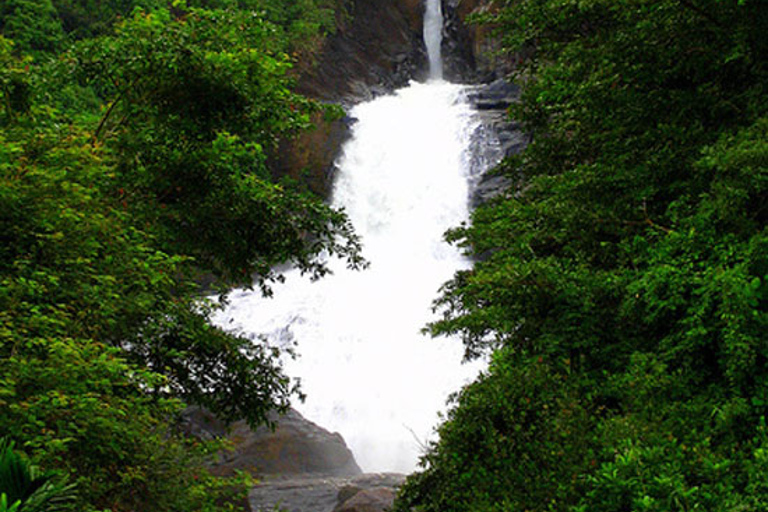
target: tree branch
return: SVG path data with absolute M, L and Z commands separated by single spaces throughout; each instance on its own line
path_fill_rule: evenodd
M 105 113 L 102 117 L 96 129 L 92 138 L 92 145 L 96 143 L 107 121 L 113 112 L 118 103 L 119 103 L 129 90 L 135 87 L 140 78 L 136 77 L 128 86 L 118 93 L 117 97 L 113 100 Z
M 725 28 L 721 22 L 716 18 L 704 10 L 700 7 L 696 5 L 690 0 L 678 0 L 680 4 L 689 9 L 695 12 L 699 15 L 712 23 L 716 26 L 721 29 Z

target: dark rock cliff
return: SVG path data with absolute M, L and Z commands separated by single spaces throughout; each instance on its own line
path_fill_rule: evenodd
M 423 36 L 424 0 L 347 0 L 347 14 L 341 14 L 339 31 L 327 39 L 320 50 L 315 65 L 307 68 L 301 74 L 298 85 L 299 92 L 318 99 L 348 105 L 390 92 L 407 84 L 409 80 L 426 78 L 427 59 Z M 470 23 L 469 18 L 474 14 L 494 12 L 499 0 L 442 0 L 444 21 L 442 49 L 447 80 L 462 83 L 488 83 L 510 71 L 511 62 L 495 54 L 500 46 L 490 27 Z
M 329 196 L 335 169 L 335 161 L 339 154 L 343 144 L 350 137 L 351 118 L 327 120 L 320 115 L 316 115 L 313 120 L 314 128 L 300 134 L 292 139 L 281 141 L 277 151 L 270 159 L 270 165 L 274 177 L 278 179 L 285 176 L 289 176 L 306 187 L 318 196 L 325 198 Z
M 392 91 L 407 84 L 409 80 L 423 78 L 427 64 L 422 32 L 423 18 L 423 0 L 348 0 L 346 12 L 340 14 L 339 30 L 325 40 L 312 64 L 305 63 L 299 73 L 297 88 L 298 92 L 321 101 L 341 104 L 346 107 Z M 350 119 L 327 121 L 318 116 L 314 121 L 316 127 L 290 140 L 283 141 L 278 150 L 269 160 L 275 177 L 289 176 L 304 184 L 315 193 L 323 197 L 329 196 L 335 160 L 349 133 Z
M 445 21 L 443 50 L 446 70 L 446 79 L 463 83 L 488 83 L 508 75 L 513 70 L 514 59 L 498 54 L 502 44 L 494 34 L 492 26 L 473 24 L 470 19 L 474 15 L 495 12 L 501 2 L 497 0 L 442 0 Z
M 466 20 L 466 15 L 459 9 L 461 0 L 444 0 L 442 5 L 444 21 L 442 50 L 444 65 L 444 72 L 446 80 L 458 83 L 475 83 L 483 81 L 482 73 L 478 73 L 477 64 L 478 57 L 475 53 L 473 34 Z
M 423 5 L 421 0 L 350 0 L 337 32 L 325 41 L 317 59 L 316 65 L 303 73 L 299 80 L 298 90 L 303 94 L 326 101 L 338 102 L 346 105 L 368 99 L 406 85 L 410 79 L 423 77 L 427 60 L 422 34 Z

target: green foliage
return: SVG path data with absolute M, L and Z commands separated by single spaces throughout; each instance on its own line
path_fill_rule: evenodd
M 221 283 L 251 285 L 254 279 L 267 292 L 275 263 L 292 263 L 316 277 L 327 272 L 321 255 L 336 254 L 359 266 L 359 246 L 345 215 L 322 204 L 319 200 L 272 181 L 263 154 L 280 139 L 302 130 L 320 107 L 292 92 L 282 42 L 273 40 L 274 25 L 261 16 L 236 9 L 210 10 L 148 5 L 141 11 L 131 2 L 53 2 L 57 10 L 68 6 L 97 20 L 72 38 L 101 33 L 47 59 L 42 53 L 58 51 L 0 38 L 0 426 L 40 467 L 70 476 L 78 492 L 70 510 L 203 511 L 228 510 L 251 483 L 247 476 L 224 480 L 210 476 L 207 466 L 221 445 L 191 441 L 180 432 L 176 420 L 185 403 L 206 406 L 225 421 L 244 418 L 254 425 L 266 422 L 268 412 L 285 410 L 298 389 L 282 372 L 278 351 L 262 343 L 213 327 L 209 320 L 215 305 L 200 298 L 199 275 L 215 275 Z M 0 498 L 0 510 L 22 512 L 30 507 L 8 493 Z
M 21 58 L 15 55 L 13 51 L 14 46 L 13 42 L 0 35 L 0 105 L 1 111 L 0 124 L 4 125 L 10 122 L 18 115 L 27 111 L 30 105 L 30 86 L 28 78 L 29 57 Z
M 19 51 L 29 52 L 38 56 L 50 54 L 60 49 L 64 38 L 64 33 L 51 0 L 6 0 L 0 8 L 0 32 L 6 37 L 15 41 Z
M 136 9 L 149 10 L 160 7 L 169 7 L 172 2 L 164 0 L 52 0 L 64 30 L 73 39 L 80 39 L 91 38 L 110 33 L 114 24 L 122 18 L 129 16 Z
M 163 360 L 150 350 L 164 339 L 148 327 L 158 320 L 180 322 L 196 313 L 195 325 L 204 322 L 204 312 L 197 312 L 192 286 L 180 280 L 183 258 L 164 254 L 151 248 L 152 238 L 132 225 L 123 208 L 110 196 L 110 171 L 89 143 L 90 136 L 70 130 L 62 134 L 15 128 L 8 135 L 35 135 L 29 140 L 19 141 L 3 137 L 0 152 L 2 174 L 0 228 L 4 252 L 0 270 L 0 431 L 11 433 L 39 464 L 71 473 L 78 485 L 81 507 L 88 510 L 129 506 L 135 510 L 196 510 L 215 497 L 188 497 L 197 483 L 192 474 L 205 474 L 203 452 L 186 444 L 169 424 L 181 406 L 173 397 L 199 395 L 199 374 L 182 373 L 194 364 L 193 348 L 208 354 L 218 369 L 205 379 L 238 379 L 239 389 L 206 388 L 208 401 L 235 401 L 238 395 L 245 397 L 242 406 L 256 406 L 250 418 L 256 422 L 270 409 L 287 404 L 288 388 L 274 363 L 235 352 L 245 341 L 219 333 L 216 346 L 200 335 L 176 344 L 174 372 L 165 367 L 150 371 Z M 154 357 L 151 362 L 140 357 L 145 352 Z M 274 377 L 278 383 L 258 384 Z
M 6 511 L 31 512 L 54 512 L 66 509 L 67 502 L 73 499 L 73 486 L 67 485 L 65 480 L 58 478 L 52 473 L 43 473 L 13 449 L 15 445 L 6 438 L 1 438 L 0 443 L 0 510 Z
M 18 512 L 20 503 L 16 502 L 9 505 L 7 497 L 3 492 L 0 496 L 0 512 Z
M 407 483 L 400 505 L 418 510 L 471 510 L 665 511 L 678 510 L 764 510 L 766 497 L 760 474 L 766 408 L 768 303 L 766 299 L 768 172 L 765 87 L 768 83 L 768 12 L 760 2 L 636 0 L 511 1 L 493 17 L 508 51 L 528 57 L 519 70 L 525 86 L 522 100 L 513 113 L 534 137 L 525 153 L 504 163 L 500 171 L 524 186 L 475 211 L 471 224 L 452 231 L 448 237 L 478 259 L 473 269 L 459 273 L 446 285 L 437 304 L 444 317 L 430 326 L 434 334 L 461 334 L 469 357 L 498 350 L 489 374 L 462 394 L 441 433 L 441 440 L 426 454 L 424 471 Z M 494 403 L 498 392 L 485 388 L 491 380 L 500 388 L 525 389 L 524 379 L 499 370 L 499 359 L 514 365 L 522 376 L 532 373 L 538 362 L 559 371 L 545 380 L 556 383 L 567 360 L 569 396 L 584 414 L 592 435 L 557 439 L 559 425 L 508 412 L 513 430 L 537 426 L 536 438 L 512 440 L 518 454 L 477 458 L 457 471 L 448 462 L 508 437 L 485 426 L 495 412 L 473 409 L 475 402 Z M 540 495 L 536 483 L 515 480 L 541 473 L 558 475 Z M 553 443 L 561 457 L 554 463 L 537 444 Z M 533 402 L 551 397 L 551 387 L 544 385 L 533 391 Z M 491 500 L 451 486 L 461 480 L 463 489 L 486 488 Z
M 106 141 L 115 152 L 117 180 L 128 207 L 146 222 L 158 225 L 164 250 L 191 255 L 201 264 L 231 282 L 247 284 L 255 273 L 265 283 L 274 277 L 269 269 L 290 259 L 303 270 L 318 276 L 327 272 L 318 255 L 324 251 L 350 258 L 353 265 L 358 244 L 345 217 L 306 196 L 270 181 L 264 154 L 265 148 L 274 147 L 280 139 L 309 126 L 309 113 L 317 107 L 289 90 L 286 75 L 289 66 L 284 57 L 270 53 L 271 31 L 260 19 L 246 12 L 191 10 L 183 21 L 172 21 L 165 10 L 150 14 L 140 13 L 120 26 L 116 36 L 82 43 L 72 56 L 91 86 L 110 100 L 93 137 Z
M 163 0 L 7 0 L 0 8 L 0 33 L 16 41 L 20 51 L 31 52 L 40 57 L 49 57 L 62 49 L 67 42 L 93 38 L 114 33 L 115 26 L 138 11 L 153 12 L 164 9 L 170 11 L 174 17 L 184 17 L 190 7 L 244 13 L 257 13 L 269 26 L 272 44 L 278 49 L 303 61 L 311 58 L 326 35 L 335 33 L 338 13 L 346 4 L 345 0 L 294 0 L 289 2 L 282 0 L 187 0 L 183 1 Z
M 324 35 L 335 33 L 338 13 L 343 10 L 346 3 L 344 0 L 294 0 L 289 2 L 278 0 L 191 0 L 187 4 L 212 8 L 236 8 L 246 11 L 258 12 L 273 25 L 274 29 L 272 36 L 275 42 L 279 42 L 281 50 L 293 55 L 303 62 L 312 57 Z
M 496 354 L 488 371 L 454 398 L 455 407 L 439 430 L 440 441 L 432 446 L 422 461 L 426 469 L 407 480 L 396 510 L 442 511 L 458 511 L 551 510 L 575 495 L 572 485 L 582 470 L 589 465 L 592 421 L 578 399 L 568 362 L 563 362 L 558 369 L 549 365 L 540 358 L 503 351 Z

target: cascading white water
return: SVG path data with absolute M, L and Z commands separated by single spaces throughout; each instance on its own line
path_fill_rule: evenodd
M 428 84 L 413 83 L 391 95 L 356 106 L 350 113 L 356 120 L 350 141 L 344 146 L 333 196 L 333 205 L 345 209 L 364 243 L 364 254 L 372 266 L 366 271 L 348 271 L 340 261 L 330 262 L 335 274 L 313 283 L 289 270 L 284 284 L 275 286 L 275 298 L 263 299 L 258 292 L 237 291 L 231 294 L 229 308 L 218 317 L 217 322 L 246 332 L 264 334 L 274 344 L 296 343 L 297 360 L 286 360 L 286 373 L 301 380 L 307 401 L 294 406 L 309 419 L 330 430 L 341 432 L 364 471 L 412 471 L 449 395 L 477 374 L 478 366 L 461 365 L 463 349 L 459 340 L 432 340 L 419 332 L 432 317 L 431 303 L 437 296 L 439 287 L 459 269 L 470 265 L 456 249 L 443 242 L 443 233 L 468 218 L 468 145 L 476 124 L 470 107 L 463 99 L 463 87 L 432 79 Z M 426 26 L 433 22 L 428 15 L 440 1 L 428 0 Z M 443 73 L 436 63 L 432 74 L 437 78 Z M 440 46 L 428 43 L 431 53 Z M 434 37 L 434 27 L 426 30 Z
M 351 448 L 360 466 L 367 471 L 412 471 L 423 443 L 429 438 L 448 395 L 477 373 L 477 368 L 461 364 L 462 348 L 458 340 L 431 340 L 419 331 L 431 317 L 430 307 L 441 285 L 458 269 L 468 265 L 455 248 L 442 241 L 443 232 L 467 219 L 466 151 L 473 125 L 471 108 L 461 100 L 462 86 L 434 82 L 427 84 L 414 84 L 393 94 L 355 107 L 350 114 L 358 119 L 341 158 L 333 199 L 334 206 L 345 208 L 364 244 L 364 254 L 371 264 L 368 271 L 347 271 L 342 262 L 332 262 L 334 274 L 314 283 L 290 271 L 285 284 L 276 286 L 274 299 L 263 299 L 258 292 L 237 291 L 230 296 L 230 306 L 217 321 L 254 333 L 263 333 L 276 344 L 296 339 L 298 359 L 285 361 L 287 374 L 301 379 L 307 402 L 295 405 L 307 418 L 332 431 L 340 432 Z
M 442 43 L 442 31 L 444 22 L 442 13 L 441 0 L 426 0 L 426 4 L 423 33 L 423 36 L 428 56 L 430 68 L 430 78 L 434 80 L 442 80 L 443 76 L 443 68 L 441 47 Z

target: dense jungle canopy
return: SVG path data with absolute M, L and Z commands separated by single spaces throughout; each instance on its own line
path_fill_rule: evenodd
M 282 372 L 274 350 L 209 325 L 210 306 L 200 300 L 200 281 L 213 279 L 222 286 L 258 284 L 268 293 L 275 264 L 291 262 L 315 277 L 327 271 L 319 255 L 328 252 L 359 265 L 358 242 L 345 216 L 294 184 L 273 181 L 265 161 L 279 141 L 309 126 L 310 115 L 326 108 L 292 92 L 291 67 L 300 55 L 310 55 L 336 22 L 336 3 L 322 0 L 287 2 L 273 0 L 190 2 L 141 1 L 8 0 L 0 8 L 0 431 L 46 472 L 47 481 L 65 489 L 64 477 L 75 486 L 61 507 L 74 510 L 210 510 L 226 507 L 220 495 L 242 490 L 241 482 L 210 478 L 203 464 L 207 453 L 216 448 L 182 437 L 174 421 L 184 403 L 203 405 L 225 420 L 245 418 L 255 425 L 266 421 L 269 410 L 285 410 L 296 388 Z M 20 512 L 38 510 L 28 496 L 38 485 L 32 476 L 14 492 L 7 492 L 10 470 L 0 472 L 7 511 L 22 497 Z
M 507 52 L 519 62 L 517 79 L 524 87 L 522 102 L 511 113 L 533 137 L 529 148 L 497 170 L 516 184 L 502 197 L 476 210 L 470 224 L 448 235 L 478 261 L 472 270 L 459 273 L 445 288 L 436 305 L 444 316 L 430 327 L 433 334 L 456 333 L 464 338 L 468 358 L 490 353 L 490 370 L 458 395 L 436 442 L 423 458 L 424 469 L 409 479 L 397 509 L 440 512 L 497 511 L 758 511 L 768 509 L 768 229 L 768 3 L 755 0 L 510 0 L 482 17 L 494 26 Z

